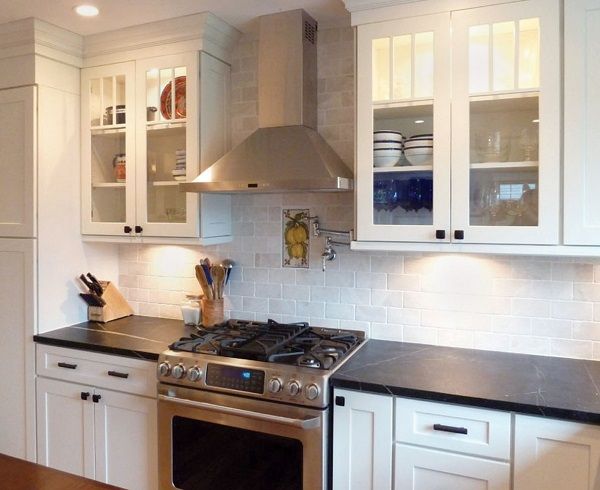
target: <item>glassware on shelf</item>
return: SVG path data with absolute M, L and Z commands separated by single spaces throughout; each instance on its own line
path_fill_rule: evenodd
M 519 140 L 519 146 L 522 152 L 523 161 L 538 161 L 538 133 L 537 128 L 528 127 L 521 130 Z
M 126 182 L 126 155 L 122 153 L 116 154 L 113 160 L 113 165 L 115 177 L 116 182 L 121 183 Z
M 490 131 L 480 131 L 476 136 L 477 153 L 478 153 L 480 162 L 503 162 L 507 161 L 510 153 L 510 138 L 500 130 L 492 130 Z

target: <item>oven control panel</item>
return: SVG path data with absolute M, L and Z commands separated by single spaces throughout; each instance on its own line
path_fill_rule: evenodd
M 218 364 L 208 363 L 206 371 L 206 385 L 209 386 L 225 388 L 254 393 L 262 394 L 264 391 L 264 385 L 265 375 L 264 371 L 233 366 L 229 366 Z

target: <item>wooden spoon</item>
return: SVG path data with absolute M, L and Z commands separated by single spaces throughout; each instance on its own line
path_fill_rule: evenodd
M 215 286 L 215 299 L 222 299 L 223 295 L 223 291 L 225 280 L 226 272 L 224 267 L 220 265 L 213 265 L 211 268 L 211 274 L 213 278 L 214 288 Z
M 208 281 L 201 265 L 197 264 L 195 268 L 196 277 L 199 283 L 205 297 L 210 300 L 214 299 L 213 293 L 208 283 Z

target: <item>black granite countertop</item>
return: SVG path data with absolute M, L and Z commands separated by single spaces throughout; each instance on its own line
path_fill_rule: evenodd
M 600 362 L 583 360 L 485 351 L 376 340 L 370 340 L 335 373 L 332 379 L 333 386 L 370 392 L 388 394 L 552 417 L 591 423 L 600 424 Z
M 192 331 L 191 327 L 186 327 L 181 320 L 136 316 L 132 316 L 105 323 L 85 322 L 34 336 L 34 341 L 44 344 L 73 348 L 156 361 L 161 352 L 167 349 L 168 345 L 184 336 L 189 336 Z

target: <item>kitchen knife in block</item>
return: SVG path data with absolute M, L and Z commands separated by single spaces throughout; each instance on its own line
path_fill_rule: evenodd
M 134 313 L 127 301 L 113 284 L 109 282 L 101 282 L 104 291 L 102 297 L 102 299 L 107 303 L 102 307 L 88 306 L 88 317 L 89 321 L 94 321 L 104 323 L 124 317 L 133 315 Z

